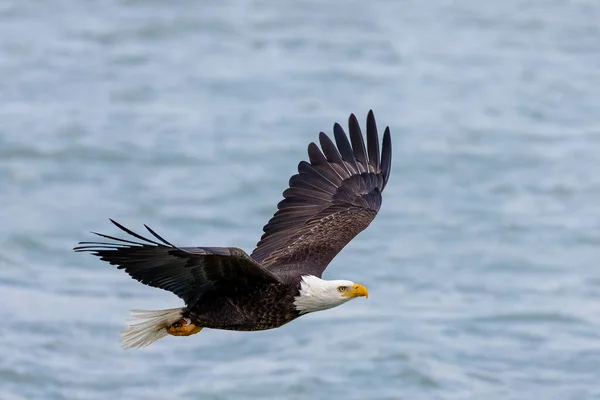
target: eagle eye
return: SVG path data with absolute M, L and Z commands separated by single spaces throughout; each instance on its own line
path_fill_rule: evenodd
M 342 293 L 346 291 L 347 289 L 347 287 L 345 286 L 339 286 L 338 289 L 338 291 Z

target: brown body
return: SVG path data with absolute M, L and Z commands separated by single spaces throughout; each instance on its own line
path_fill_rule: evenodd
M 206 298 L 195 306 L 184 310 L 182 316 L 189 318 L 195 325 L 208 328 L 241 331 L 250 331 L 265 330 L 279 327 L 301 316 L 294 306 L 294 297 L 298 295 L 298 285 L 268 284 L 257 287 L 254 291 L 239 293 L 224 293 Z

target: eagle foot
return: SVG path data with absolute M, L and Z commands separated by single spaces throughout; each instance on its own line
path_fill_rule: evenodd
M 201 331 L 202 327 L 197 326 L 191 322 L 191 320 L 187 318 L 182 318 L 182 319 L 174 323 L 170 326 L 167 329 L 168 334 L 175 336 L 189 336 L 197 333 Z

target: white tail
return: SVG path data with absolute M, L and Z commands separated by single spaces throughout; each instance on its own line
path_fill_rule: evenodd
M 167 328 L 182 318 L 182 308 L 173 308 L 175 309 L 155 310 L 132 310 L 129 322 L 127 328 L 121 332 L 121 342 L 124 349 L 145 347 L 168 335 Z

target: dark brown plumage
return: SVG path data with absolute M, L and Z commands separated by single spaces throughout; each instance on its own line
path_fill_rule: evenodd
M 311 275 L 320 277 L 329 263 L 355 236 L 366 228 L 375 217 L 381 206 L 381 194 L 387 184 L 391 167 L 391 141 L 388 127 L 384 132 L 381 150 L 374 116 L 370 110 L 367 119 L 366 145 L 357 118 L 352 114 L 349 119 L 349 139 L 339 124 L 333 125 L 335 144 L 324 132 L 319 134 L 320 148 L 313 142 L 308 147 L 309 162 L 301 161 L 298 166 L 298 174 L 292 176 L 274 215 L 264 227 L 264 233 L 250 256 L 239 248 L 181 247 L 172 245 L 146 226 L 152 238 L 144 237 L 111 220 L 119 228 L 137 240 L 130 240 L 94 233 L 112 242 L 82 242 L 74 250 L 78 252 L 89 252 L 127 272 L 131 277 L 147 285 L 170 291 L 183 299 L 186 305 L 181 315 L 200 327 L 239 330 L 257 330 L 278 327 L 300 316 L 294 304 L 302 276 Z

